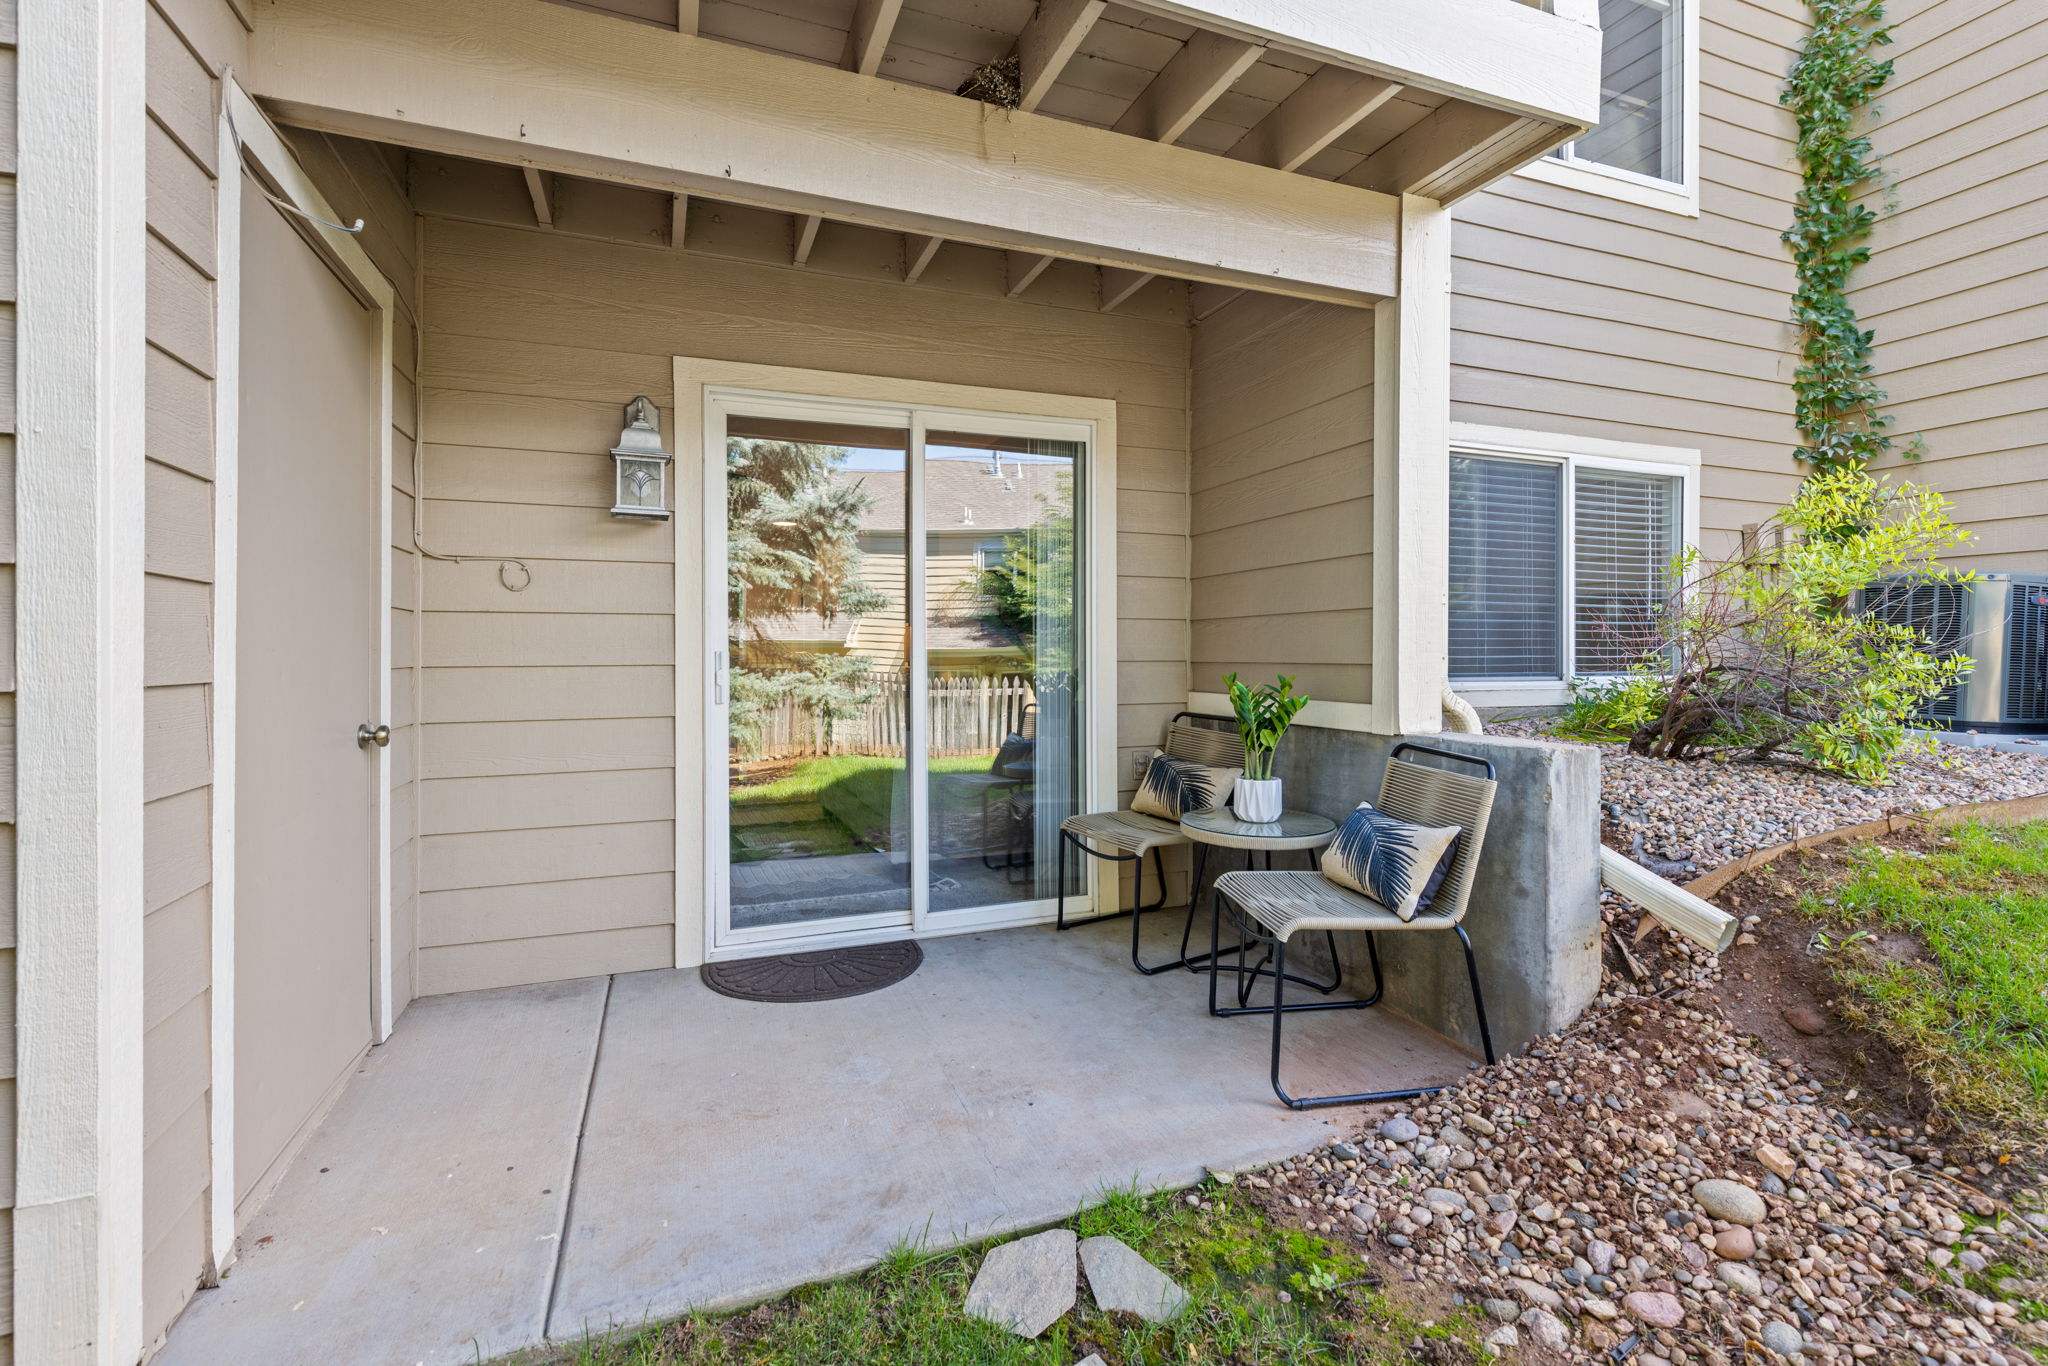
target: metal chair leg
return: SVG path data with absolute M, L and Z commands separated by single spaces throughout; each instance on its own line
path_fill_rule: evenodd
M 1469 937 L 1461 923 L 1453 926 L 1463 947 L 1485 1059 L 1490 1066 L 1496 1059 L 1485 1010 L 1474 950 Z

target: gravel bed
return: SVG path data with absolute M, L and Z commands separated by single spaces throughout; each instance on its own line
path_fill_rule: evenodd
M 1898 813 L 2048 793 L 2048 757 L 1944 745 L 1935 756 L 1913 756 L 1902 765 L 1898 781 L 1887 787 L 1865 787 L 1834 777 L 1781 765 L 1712 758 L 1691 762 L 1655 760 L 1630 754 L 1623 744 L 1596 744 L 1601 756 L 1604 837 L 1608 843 L 1664 876 L 1686 880 L 1756 849 Z M 1540 720 L 1488 722 L 1489 733 L 1549 739 Z
M 1491 1318 L 1489 1347 L 1500 1353 L 1535 1348 L 1573 1360 L 1714 1366 L 1779 1359 L 1908 1362 L 1921 1366 L 2020 1366 L 2048 1342 L 2045 1326 L 2025 1321 L 2017 1297 L 2038 1298 L 2044 1287 L 2001 1272 L 2003 1264 L 2039 1264 L 2048 1214 L 2022 1215 L 1973 1188 L 1912 1130 L 1862 1131 L 1810 1081 L 1749 1049 L 1708 1002 L 1621 994 L 1611 989 L 1581 1024 L 1357 1135 L 1287 1164 L 1233 1179 L 1268 1192 L 1309 1228 L 1361 1238 L 1400 1276 L 1451 1288 Z

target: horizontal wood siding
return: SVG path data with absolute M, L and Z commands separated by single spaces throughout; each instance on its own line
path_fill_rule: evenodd
M 1711 0 L 1702 6 L 1700 214 L 1694 218 L 1515 175 L 1454 208 L 1451 397 L 1454 420 L 1620 441 L 1699 448 L 1703 458 L 1702 527 L 1708 551 L 1729 546 L 1742 525 L 1768 517 L 1797 487 L 1790 387 L 1795 339 L 1788 321 L 1792 266 L 1778 235 L 1789 221 L 1797 178 L 1791 117 L 1776 102 L 1804 24 L 1798 0 Z
M 426 547 L 475 561 L 425 563 L 422 635 L 420 991 L 444 992 L 673 963 L 674 556 L 687 528 L 612 520 L 609 448 L 618 438 L 623 404 L 640 393 L 655 398 L 672 432 L 673 355 L 1113 398 L 1119 415 L 1120 777 L 1134 748 L 1151 745 L 1187 694 L 1187 328 L 1171 322 L 960 294 L 748 261 L 430 217 L 426 222 L 423 381 Z M 533 580 L 518 594 L 501 586 L 498 564 L 508 555 L 527 561 Z
M 1370 699 L 1371 629 L 1373 312 L 1248 294 L 1195 326 L 1192 352 L 1190 557 L 1191 669 L 1195 691 L 1219 692 L 1228 671 L 1261 681 L 1282 673 L 1296 675 L 1301 689 L 1320 701 L 1364 703 Z
M 4 669 L 0 669 L 0 810 L 0 1366 L 13 1360 L 12 1209 L 15 1203 L 16 929 L 14 717 L 16 680 L 13 665 L 14 570 L 16 551 L 14 508 L 15 440 L 15 372 L 13 347 L 0 356 L 0 464 L 0 576 L 0 612 L 5 614 Z M 0 318 L 10 339 L 13 334 L 17 296 L 14 251 L 16 213 L 14 84 L 10 78 L 0 90 Z M 11 75 L 15 61 L 15 5 L 12 0 L 0 0 L 0 61 Z
M 1900 0 L 1894 6 L 1896 74 L 1872 137 L 1890 175 L 1899 210 L 1879 223 L 1857 297 L 1865 321 L 1877 334 L 1876 364 L 1902 436 L 1917 436 L 1925 458 L 1907 472 L 1942 489 L 1976 539 L 1957 562 L 1975 568 L 2048 572 L 2048 21 L 2024 0 Z

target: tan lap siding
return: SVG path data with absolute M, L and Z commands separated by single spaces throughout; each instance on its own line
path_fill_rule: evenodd
M 1192 351 L 1191 670 L 1195 692 L 1221 692 L 1227 671 L 1261 682 L 1283 672 L 1297 676 L 1300 688 L 1320 701 L 1362 703 L 1370 698 L 1371 626 L 1373 312 L 1248 294 L 1196 326 Z
M 1709 548 L 1725 544 L 1743 524 L 1760 520 L 1793 491 L 1799 475 L 1789 456 L 1797 439 L 1791 421 L 1790 260 L 1779 240 L 1797 183 L 1790 116 L 1775 102 L 1803 27 L 1796 0 L 1710 0 L 1702 9 L 1700 211 L 1696 219 L 1518 175 L 1454 207 L 1453 420 L 1703 450 L 1701 518 Z
M 1178 325 L 506 228 L 427 220 L 424 376 L 427 548 L 481 559 L 475 563 L 426 562 L 423 624 L 420 987 L 423 994 L 672 964 L 674 945 L 673 557 L 679 528 L 611 520 L 610 461 L 625 401 L 647 393 L 673 423 L 671 357 L 681 355 L 1116 399 L 1119 405 L 1120 738 L 1124 755 L 1153 742 L 1186 695 L 1186 329 Z M 507 555 L 527 560 L 533 583 L 516 595 L 499 586 L 498 562 Z
M 1866 323 L 1876 330 L 1879 381 L 1891 395 L 1900 435 L 1919 435 L 1926 457 L 1910 473 L 1943 489 L 1977 539 L 1961 562 L 1972 567 L 2048 572 L 2048 258 L 2048 24 L 2026 0 L 1904 0 L 1894 6 L 1896 74 L 1873 138 L 1893 179 L 1900 210 L 1879 225 L 1857 299 Z

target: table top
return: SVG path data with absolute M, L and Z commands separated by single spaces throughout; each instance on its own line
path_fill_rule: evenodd
M 1184 814 L 1180 822 L 1182 831 L 1191 839 L 1216 846 L 1274 851 L 1322 848 L 1333 840 L 1338 824 L 1329 818 L 1306 811 L 1286 810 L 1276 822 L 1257 823 L 1241 820 L 1229 809 L 1205 809 Z

